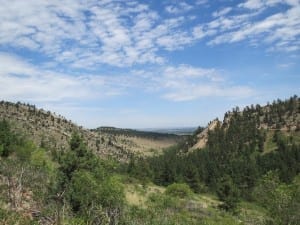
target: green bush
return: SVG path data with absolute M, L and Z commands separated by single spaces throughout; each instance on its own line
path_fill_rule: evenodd
M 14 136 L 12 132 L 11 131 L 9 123 L 5 120 L 1 120 L 3 121 L 0 121 L 0 156 L 7 157 L 11 152 L 11 147 L 13 143 L 14 139 L 13 136 Z
M 295 225 L 299 224 L 300 218 L 299 207 L 300 209 L 300 175 L 297 176 L 291 184 L 280 183 L 279 180 L 278 174 L 273 172 L 269 172 L 260 179 L 259 183 L 254 191 L 255 200 L 267 209 L 269 214 L 270 220 L 267 222 L 270 224 L 288 224 Z
M 149 196 L 148 204 L 152 207 L 151 208 L 167 209 L 168 208 L 176 208 L 180 207 L 180 202 L 176 200 L 178 200 L 178 199 L 171 197 L 173 196 L 166 195 L 159 193 L 151 193 Z
M 24 141 L 24 143 L 23 144 L 16 147 L 16 154 L 18 158 L 22 161 L 28 161 L 30 159 L 32 152 L 33 152 L 38 149 L 37 148 L 35 144 L 31 141 Z
M 42 148 L 39 148 L 32 152 L 31 155 L 30 160 L 32 165 L 38 168 L 42 168 L 46 169 L 46 171 L 50 173 L 54 173 L 56 167 L 54 162 L 52 161 L 50 156 L 48 155 L 47 154 L 46 150 Z
M 190 196 L 191 196 L 192 192 L 190 188 L 187 184 L 181 183 L 174 183 L 170 185 L 167 188 L 165 193 L 168 195 L 175 197 L 184 198 Z

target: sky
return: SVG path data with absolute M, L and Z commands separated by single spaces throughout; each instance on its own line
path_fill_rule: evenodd
M 279 98 L 285 99 L 300 92 L 300 0 L 247 0 L 243 1 L 227 0 L 109 0 L 9 0 L 0 0 L 0 98 L 7 101 L 29 103 L 64 116 L 74 122 L 87 128 L 95 128 L 101 126 L 113 126 L 127 128 L 150 128 L 204 126 L 217 117 L 222 119 L 224 113 L 236 106 L 242 107 L 252 104 L 265 104 Z

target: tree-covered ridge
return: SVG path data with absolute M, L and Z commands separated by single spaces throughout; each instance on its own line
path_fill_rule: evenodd
M 295 95 L 284 101 L 279 99 L 275 100 L 271 103 L 269 103 L 265 106 L 261 106 L 258 104 L 245 107 L 241 112 L 238 106 L 231 111 L 225 113 L 224 120 L 225 125 L 233 116 L 236 120 L 236 114 L 243 114 L 243 117 L 254 121 L 259 128 L 272 129 L 279 129 L 288 131 L 295 130 L 300 130 L 300 98 L 296 95 Z
M 222 123 L 218 118 L 210 122 L 206 128 L 202 132 L 198 133 L 194 133 L 194 137 L 193 142 L 189 142 L 189 145 L 193 145 L 192 150 L 205 147 L 207 143 L 208 139 L 208 134 L 210 130 L 214 130 L 217 124 L 221 125 L 222 127 L 229 128 L 230 124 L 232 127 L 229 129 L 235 129 L 235 124 L 237 120 L 243 120 L 245 124 L 247 122 L 250 129 L 250 123 L 252 123 L 252 129 L 264 129 L 269 131 L 272 130 L 274 131 L 279 130 L 288 132 L 300 130 L 300 102 L 299 98 L 295 95 L 284 101 L 279 99 L 272 102 L 272 104 L 269 103 L 265 106 L 256 105 L 246 106 L 242 111 L 238 106 L 231 110 L 225 113 Z M 248 129 L 244 125 L 243 129 Z M 248 131 L 243 130 L 243 134 Z M 237 122 L 241 123 L 242 121 Z
M 208 138 L 206 148 L 199 150 L 189 151 L 189 148 L 194 145 L 196 134 L 190 137 L 189 141 L 183 143 L 175 147 L 170 149 L 163 155 L 146 160 L 142 160 L 132 159 L 129 165 L 129 172 L 138 177 L 144 178 L 147 177 L 157 184 L 164 185 L 168 185 L 177 182 L 186 182 L 196 192 L 204 192 L 208 190 L 216 193 L 223 202 L 222 207 L 228 210 L 235 210 L 237 204 L 241 199 L 246 200 L 256 200 L 255 194 L 259 183 L 266 179 L 267 174 L 272 173 L 278 182 L 288 186 L 293 184 L 300 171 L 299 111 L 299 98 L 295 96 L 285 101 L 278 100 L 271 105 L 264 107 L 259 106 L 253 107 L 246 107 L 242 112 L 237 108 L 226 114 L 223 123 L 218 122 L 213 130 L 208 130 Z M 299 216 L 298 211 L 291 212 L 298 222 Z M 298 182 L 294 190 L 297 194 L 299 190 Z M 279 217 L 284 212 L 277 211 Z M 276 115 L 271 120 L 270 115 Z M 268 127 L 262 126 L 268 122 Z M 292 218 L 292 224 L 297 224 Z M 273 146 L 270 150 L 270 142 Z

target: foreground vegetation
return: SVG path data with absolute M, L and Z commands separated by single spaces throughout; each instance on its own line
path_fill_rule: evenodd
M 232 224 L 237 224 L 237 219 L 229 214 L 219 212 L 217 208 L 219 202 L 211 197 L 206 197 L 194 194 L 187 184 L 172 184 L 166 188 L 155 186 L 150 183 L 140 184 L 140 180 L 133 178 L 126 173 L 127 167 L 111 160 L 102 161 L 87 149 L 79 135 L 74 134 L 70 142 L 70 150 L 63 152 L 44 149 L 35 145 L 21 136 L 11 132 L 9 124 L 3 120 L 0 124 L 1 151 L 0 178 L 1 189 L 0 198 L 0 224 L 114 224 L 219 224 L 225 220 Z M 143 201 L 133 201 L 129 194 L 139 196 Z
M 185 142 L 171 148 L 163 154 L 149 158 L 132 157 L 128 164 L 109 159 L 102 160 L 86 147 L 87 145 L 78 133 L 74 133 L 69 143 L 69 148 L 64 151 L 42 146 L 36 146 L 21 133 L 12 128 L 6 120 L 0 121 L 0 224 L 39 224 L 78 225 L 82 224 L 161 225 L 233 225 L 237 224 L 296 225 L 300 222 L 300 156 L 299 133 L 297 129 L 284 129 L 293 125 L 293 118 L 299 118 L 299 97 L 294 97 L 284 102 L 275 102 L 266 110 L 259 107 L 250 107 L 241 112 L 237 108 L 226 115 L 223 123 L 219 123 L 215 130 L 209 132 L 207 146 L 202 150 L 188 151 L 194 144 L 199 130 Z M 261 129 L 261 124 L 269 123 L 270 129 Z

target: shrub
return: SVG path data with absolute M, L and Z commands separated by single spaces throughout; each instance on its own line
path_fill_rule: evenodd
M 181 183 L 174 183 L 170 185 L 167 188 L 165 193 L 168 195 L 175 197 L 184 198 L 189 196 L 193 193 L 192 192 L 190 188 L 187 184 Z
M 7 157 L 11 152 L 11 146 L 13 143 L 13 134 L 11 131 L 9 123 L 5 120 L 1 120 L 3 121 L 0 121 L 0 156 Z

